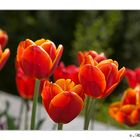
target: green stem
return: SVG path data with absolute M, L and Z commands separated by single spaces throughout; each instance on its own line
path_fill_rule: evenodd
M 63 128 L 63 124 L 62 123 L 58 123 L 58 130 L 62 130 Z
M 93 112 L 94 112 L 91 117 L 92 117 L 92 119 L 91 122 L 92 120 L 91 125 L 91 130 L 94 130 L 94 123 L 96 112 L 95 114 L 96 110 L 96 106 L 97 100 L 92 101 L 95 103 L 92 104 Z
M 35 84 L 34 94 L 33 101 L 32 113 L 31 120 L 31 124 L 30 129 L 33 130 L 35 129 L 36 113 L 37 104 L 38 100 L 38 96 L 40 84 L 40 80 L 36 79 Z
M 88 95 L 86 98 L 85 110 L 84 123 L 84 127 L 85 127 L 87 120 L 88 111 L 88 107 L 90 102 L 90 97 Z
M 89 101 L 89 103 L 87 111 L 88 111 L 86 116 L 86 120 L 84 126 L 84 130 L 88 130 L 89 125 L 91 118 L 93 114 L 93 110 L 94 100 L 93 99 Z
M 25 122 L 24 120 L 25 126 L 25 130 L 28 130 L 28 117 L 29 107 L 28 100 L 25 100 Z

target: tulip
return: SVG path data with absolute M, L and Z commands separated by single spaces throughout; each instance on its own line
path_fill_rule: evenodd
M 63 51 L 63 47 L 61 44 L 56 50 L 56 47 L 54 43 L 52 41 L 43 39 L 38 40 L 34 42 L 32 40 L 26 39 L 25 41 L 21 41 L 18 46 L 17 53 L 17 60 L 18 62 L 21 66 L 26 75 L 30 76 L 31 77 L 36 78 L 40 80 L 43 79 L 47 79 L 54 71 L 61 57 Z
M 140 86 L 137 86 L 137 87 L 133 89 L 131 88 L 127 89 L 124 93 L 123 97 L 122 97 L 121 101 L 113 103 L 109 106 L 109 112 L 110 116 L 116 120 L 118 122 L 122 124 L 125 124 L 129 126 L 134 126 L 138 124 L 139 122 L 140 124 Z
M 2 49 L 0 45 L 0 70 L 1 70 L 7 61 L 10 55 L 10 50 L 7 48 L 6 48 L 3 53 Z
M 100 62 L 107 59 L 105 55 L 103 54 L 105 53 L 100 53 L 99 55 L 96 51 L 90 50 L 91 51 L 78 52 L 78 61 L 80 65 L 84 60 L 84 56 L 85 57 L 89 55 L 95 60 L 98 62 Z
M 125 75 L 127 79 L 129 86 L 133 88 L 137 86 L 139 83 L 140 85 L 140 68 L 136 68 L 135 70 L 129 69 L 127 67 L 126 72 L 126 74 Z
M 21 67 L 17 64 L 16 67 L 16 82 L 17 88 L 19 95 L 25 99 L 32 99 L 34 94 L 35 80 L 35 79 L 26 75 L 23 71 Z M 42 80 L 40 86 L 40 90 L 39 92 L 41 93 L 43 87 L 44 81 L 45 80 Z
M 41 96 L 42 94 L 42 101 L 45 108 L 51 118 L 54 122 L 59 123 L 65 124 L 68 123 L 74 119 L 80 113 L 83 108 L 84 100 L 84 95 L 82 87 L 80 84 L 76 85 L 75 84 L 74 82 L 69 79 L 60 79 L 53 83 L 52 83 L 48 81 L 45 82 L 43 90 Z
M 38 40 L 34 42 L 32 40 L 28 39 L 24 40 L 26 41 L 21 41 L 18 46 L 17 53 L 16 61 L 20 66 L 25 74 L 28 76 L 36 79 L 35 84 L 34 94 L 32 112 L 31 119 L 31 123 L 30 127 L 31 129 L 35 129 L 36 110 L 38 98 L 38 93 L 40 85 L 40 80 L 44 80 L 49 78 L 49 76 L 51 76 L 56 68 L 61 57 L 63 51 L 63 47 L 61 44 L 56 50 L 56 47 L 54 43 L 52 41 L 43 39 Z
M 4 48 L 6 45 L 8 40 L 8 36 L 6 32 L 0 29 L 0 44 L 2 49 L 4 49 Z
M 108 96 L 116 87 L 119 83 L 123 76 L 125 72 L 125 68 L 124 67 L 119 70 L 118 69 L 118 64 L 117 62 L 110 59 L 104 60 L 98 63 L 97 62 L 93 60 L 91 56 L 87 56 L 84 63 L 80 66 L 79 75 L 79 80 L 81 84 L 82 85 L 86 95 L 93 97 L 91 98 L 103 98 Z
M 4 51 L 4 47 L 6 46 L 8 40 L 8 36 L 6 32 L 0 29 L 0 70 L 1 70 L 7 61 L 10 55 L 10 51 L 7 47 Z
M 79 82 L 78 76 L 79 68 L 74 65 L 70 65 L 66 67 L 65 66 L 63 62 L 60 63 L 60 64 L 56 69 L 54 73 L 54 77 L 55 81 L 62 78 L 66 79 L 70 79 L 74 82 L 76 83 L 74 84 L 78 84 Z

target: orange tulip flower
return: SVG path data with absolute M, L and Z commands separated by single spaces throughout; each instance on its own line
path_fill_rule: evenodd
M 79 68 L 74 65 L 70 65 L 66 67 L 65 66 L 63 62 L 60 63 L 60 64 L 56 69 L 54 73 L 54 79 L 57 80 L 62 78 L 66 79 L 70 79 L 74 82 L 76 83 L 74 84 L 79 84 L 78 74 L 79 70 Z
M 140 86 L 138 86 L 134 89 L 130 88 L 125 91 L 121 101 L 120 102 L 116 102 L 110 105 L 109 110 L 109 112 L 110 116 L 120 123 L 123 123 L 129 126 L 134 126 L 138 124 L 139 122 L 140 124 Z
M 74 119 L 81 111 L 83 109 L 84 99 L 84 95 L 82 87 L 80 84 L 76 85 L 75 84 L 74 82 L 69 79 L 60 79 L 53 83 L 52 83 L 48 81 L 44 84 L 44 87 L 42 93 L 42 101 L 46 110 L 51 118 L 51 119 L 57 123 L 68 123 Z
M 19 66 L 21 65 L 16 64 L 16 83 L 18 92 L 20 96 L 26 99 L 32 99 L 34 94 L 35 79 L 26 75 L 23 71 L 21 67 Z M 43 87 L 44 81 L 45 80 L 42 80 L 40 86 L 40 90 L 39 92 L 41 93 Z
M 8 36 L 6 32 L 0 29 L 0 44 L 2 49 L 4 49 L 4 48 L 6 45 L 8 40 Z
M 25 41 L 21 41 L 18 46 L 17 53 L 17 61 L 21 66 L 26 75 L 30 76 L 34 78 L 41 79 L 47 79 L 54 71 L 61 57 L 63 51 L 63 47 L 61 44 L 56 50 L 56 47 L 54 43 L 52 41 L 43 39 L 38 40 L 34 42 L 32 40 L 26 39 Z
M 124 67 L 119 70 L 118 69 L 118 64 L 117 62 L 110 59 L 105 60 L 98 63 L 89 55 L 90 56 L 84 57 L 86 58 L 83 62 L 83 64 L 81 64 L 79 72 L 79 80 L 84 89 L 85 93 L 86 94 L 94 98 L 102 98 L 108 96 L 115 88 L 119 83 L 123 76 L 125 72 L 125 68 Z
M 80 65 L 84 59 L 84 57 L 88 56 L 89 55 L 95 60 L 98 62 L 102 62 L 100 61 L 105 60 L 107 59 L 105 55 L 103 54 L 105 53 L 100 53 L 99 55 L 96 51 L 90 50 L 91 51 L 87 51 L 81 52 L 82 51 L 78 52 L 78 61 Z

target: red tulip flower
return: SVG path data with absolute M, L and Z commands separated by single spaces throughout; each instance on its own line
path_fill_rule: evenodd
M 137 69 L 133 70 L 127 68 L 126 70 L 126 74 L 125 75 L 128 81 L 129 86 L 133 88 L 137 86 L 139 83 L 140 85 L 140 68 L 135 68 Z
M 42 93 L 42 101 L 46 110 L 51 118 L 51 119 L 57 123 L 64 123 L 62 124 L 68 123 L 74 119 L 80 113 L 83 108 L 84 100 L 84 96 L 82 87 L 80 84 L 76 85 L 75 84 L 74 82 L 69 79 L 60 79 L 53 83 L 52 83 L 48 81 L 44 84 L 44 87 Z
M 26 75 L 27 75 L 34 78 L 41 79 L 47 79 L 54 71 L 61 57 L 63 51 L 63 47 L 61 44 L 56 50 L 56 47 L 54 43 L 52 41 L 43 39 L 38 40 L 35 42 L 32 41 L 28 39 L 26 39 L 26 40 L 19 43 L 17 51 L 17 61 L 21 66 Z
M 110 59 L 105 60 L 98 63 L 95 60 L 94 61 L 90 55 L 84 58 L 86 58 L 84 61 L 86 62 L 80 66 L 79 75 L 79 80 L 81 85 L 82 85 L 85 92 L 85 94 L 86 94 L 94 98 L 102 98 L 108 96 L 116 87 L 119 83 L 123 76 L 125 72 L 125 68 L 124 67 L 119 70 L 118 69 L 118 64 L 117 62 Z
M 23 71 L 21 67 L 17 64 L 16 67 L 16 83 L 18 92 L 20 96 L 26 99 L 32 99 L 34 95 L 34 89 L 35 83 L 35 79 L 26 75 Z M 44 81 L 45 80 L 42 80 L 40 86 L 40 94 L 41 92 L 43 87 Z
M 54 73 L 54 79 L 57 80 L 62 78 L 65 79 L 70 79 L 74 82 L 76 83 L 74 84 L 78 84 L 79 82 L 78 76 L 79 68 L 74 65 L 70 65 L 66 67 L 65 66 L 63 62 L 60 63 L 60 64 L 56 69 Z
M 116 102 L 110 105 L 109 110 L 109 112 L 110 116 L 120 123 L 123 123 L 129 126 L 134 126 L 140 123 L 140 87 L 138 86 L 134 89 L 130 88 L 126 90 L 123 96 L 121 101 L 120 102 Z
M 4 48 L 6 45 L 8 40 L 8 36 L 6 32 L 0 29 L 0 44 L 2 49 L 4 49 Z
M 98 62 L 100 62 L 107 59 L 105 55 L 103 54 L 105 53 L 100 53 L 99 55 L 96 51 L 90 50 L 91 51 L 78 52 L 78 60 L 79 64 L 81 64 L 85 58 L 83 58 L 89 55 L 95 60 Z

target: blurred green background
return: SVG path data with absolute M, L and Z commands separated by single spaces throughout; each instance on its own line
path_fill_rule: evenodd
M 8 33 L 9 38 L 7 46 L 11 51 L 11 55 L 8 61 L 0 73 L 0 90 L 2 90 L 13 94 L 18 95 L 16 88 L 15 81 L 15 66 L 14 62 L 15 60 L 17 47 L 19 42 L 28 38 L 34 41 L 41 38 L 51 39 L 56 45 L 63 44 L 64 46 L 64 51 L 62 59 L 66 65 L 74 63 L 77 64 L 76 57 L 78 50 L 87 50 L 92 49 L 98 52 L 103 52 L 110 58 L 117 60 L 121 66 L 125 66 L 131 68 L 135 68 L 140 66 L 140 15 L 140 11 L 78 11 L 45 11 L 0 11 L 0 27 Z M 121 89 L 121 86 L 118 87 Z

